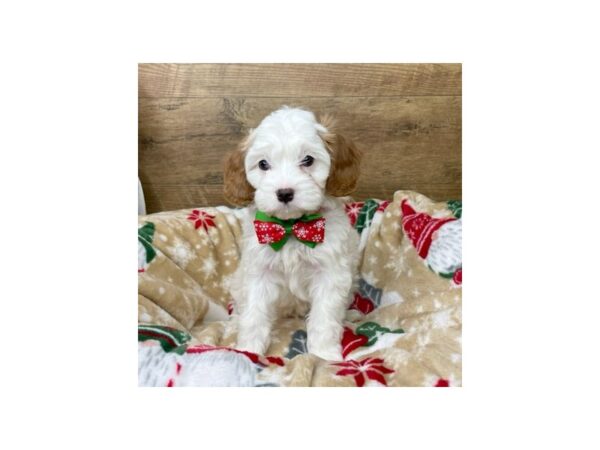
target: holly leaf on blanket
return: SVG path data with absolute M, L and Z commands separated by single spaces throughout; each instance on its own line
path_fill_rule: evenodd
M 300 354 L 308 353 L 307 346 L 307 334 L 305 330 L 297 330 L 293 333 L 292 338 L 290 343 L 288 352 L 285 357 L 291 359 Z
M 386 327 L 383 327 L 378 324 L 374 322 L 366 322 L 356 328 L 356 333 L 364 336 L 367 338 L 367 342 L 363 345 L 370 346 L 376 343 L 378 338 L 384 334 L 389 333 L 393 333 L 400 334 L 405 333 L 403 329 L 392 330 Z

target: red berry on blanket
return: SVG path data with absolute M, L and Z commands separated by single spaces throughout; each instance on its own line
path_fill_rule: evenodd
M 461 268 L 457 270 L 454 275 L 453 280 L 455 284 L 460 285 L 462 284 L 462 268 Z

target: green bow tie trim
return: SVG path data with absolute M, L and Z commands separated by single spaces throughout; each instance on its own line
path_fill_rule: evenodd
M 325 227 L 325 218 L 320 214 L 306 214 L 297 219 L 284 220 L 270 216 L 261 211 L 257 211 L 254 222 L 255 231 L 260 244 L 269 244 L 276 252 L 282 248 L 292 235 L 299 241 L 311 248 L 324 241 Z

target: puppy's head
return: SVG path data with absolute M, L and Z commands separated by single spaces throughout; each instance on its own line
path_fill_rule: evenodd
M 332 121 L 327 117 L 320 124 L 312 112 L 296 108 L 284 107 L 268 115 L 256 129 L 252 130 L 238 149 L 230 153 L 225 160 L 224 177 L 225 197 L 233 204 L 244 205 L 254 200 L 259 210 L 281 219 L 297 218 L 304 214 L 317 211 L 323 202 L 326 193 L 336 196 L 348 195 L 356 186 L 359 173 L 360 153 L 353 143 L 332 130 Z

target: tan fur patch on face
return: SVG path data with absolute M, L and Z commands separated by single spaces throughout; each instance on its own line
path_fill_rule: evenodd
M 245 170 L 244 161 L 249 144 L 249 138 L 247 136 L 237 149 L 230 152 L 226 156 L 224 162 L 224 195 L 227 201 L 237 206 L 244 206 L 253 201 L 254 197 L 254 189 L 247 180 Z
M 319 122 L 327 129 L 327 133 L 319 133 L 331 157 L 331 167 L 329 176 L 327 180 L 326 191 L 331 195 L 340 197 L 348 195 L 355 190 L 360 173 L 360 162 L 362 157 L 362 153 L 351 140 L 346 138 L 339 134 L 335 133 L 335 122 L 331 116 L 325 114 Z

